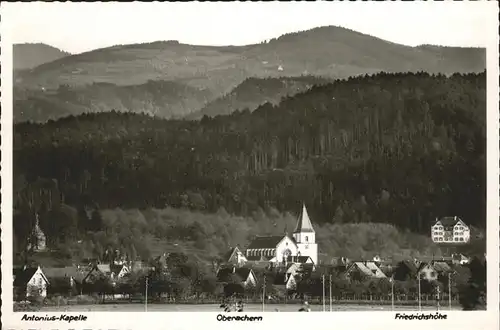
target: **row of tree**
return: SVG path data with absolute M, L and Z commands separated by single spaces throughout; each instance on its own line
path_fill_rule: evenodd
M 244 287 L 241 283 L 243 279 L 235 274 L 223 283 L 217 282 L 216 273 L 189 260 L 186 255 L 179 254 L 170 256 L 166 265 L 157 264 L 154 271 L 134 272 L 114 282 L 102 275 L 73 288 L 69 287 L 67 283 L 53 281 L 48 293 L 66 295 L 83 293 L 90 294 L 100 294 L 103 298 L 107 294 L 120 294 L 126 297 L 144 297 L 147 293 L 150 300 L 159 299 L 165 296 L 179 300 L 201 301 L 203 299 L 217 299 L 221 297 L 239 296 L 254 299 L 262 297 L 264 284 L 267 299 L 282 300 L 293 298 L 317 298 L 323 296 L 323 278 L 325 291 L 329 294 L 331 285 L 332 296 L 336 299 L 390 300 L 393 292 L 396 300 L 417 300 L 419 291 L 418 284 L 415 279 L 391 282 L 388 278 L 374 279 L 367 277 L 352 277 L 348 279 L 334 267 L 319 267 L 314 273 L 302 272 L 297 275 L 297 285 L 287 290 L 282 286 L 277 286 L 275 280 L 278 272 L 267 269 L 254 269 L 257 279 L 256 284 Z M 486 282 L 486 261 L 475 258 L 469 265 L 454 267 L 454 272 L 450 278 L 444 273 L 439 276 L 437 281 L 430 282 L 422 280 L 420 284 L 420 294 L 427 299 L 437 299 L 438 287 L 442 297 L 451 293 L 454 300 L 459 296 L 462 305 L 467 309 L 481 308 L 485 304 Z M 332 282 L 328 281 L 331 274 Z

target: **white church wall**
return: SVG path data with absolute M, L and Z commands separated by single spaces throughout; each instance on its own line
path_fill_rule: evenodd
M 284 237 L 284 239 L 277 245 L 276 250 L 276 254 L 277 260 L 282 261 L 283 256 L 284 252 L 288 249 L 290 250 L 292 256 L 293 256 L 297 255 L 298 249 L 295 243 L 288 237 Z

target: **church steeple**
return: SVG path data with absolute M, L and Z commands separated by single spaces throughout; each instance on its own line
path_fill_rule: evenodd
M 305 204 L 303 204 L 302 212 L 298 219 L 296 227 L 294 232 L 293 237 L 297 245 L 298 249 L 297 255 L 307 256 L 311 258 L 314 264 L 317 264 L 318 258 L 318 246 L 315 240 L 315 232 L 308 214 Z
M 309 232 L 314 233 L 315 231 L 314 230 L 305 205 L 304 203 L 302 213 L 297 222 L 296 229 L 295 227 L 294 233 L 302 233 Z

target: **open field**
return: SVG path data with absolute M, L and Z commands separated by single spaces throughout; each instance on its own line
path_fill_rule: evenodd
M 101 305 L 73 305 L 57 307 L 54 306 L 44 307 L 39 311 L 48 312 L 60 311 L 71 312 L 142 312 L 146 310 L 144 304 L 103 304 Z M 223 312 L 218 304 L 200 304 L 196 305 L 186 304 L 151 304 L 147 308 L 148 312 Z M 341 305 L 333 305 L 333 311 L 391 311 L 391 305 L 366 305 L 343 304 Z M 270 304 L 265 306 L 265 312 L 297 312 L 301 305 L 297 304 Z M 245 312 L 262 312 L 262 305 L 256 304 L 245 304 Z M 396 305 L 394 309 L 404 311 L 417 311 L 419 306 L 406 306 Z M 311 305 L 311 310 L 321 312 L 324 306 L 321 305 Z M 422 306 L 422 310 L 429 311 L 436 311 L 436 306 Z M 460 306 L 452 306 L 452 310 L 461 310 Z M 444 311 L 449 310 L 447 306 L 440 308 Z M 327 303 L 326 310 L 329 311 L 329 306 Z

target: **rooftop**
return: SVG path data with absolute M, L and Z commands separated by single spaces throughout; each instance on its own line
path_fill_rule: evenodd
M 448 216 L 449 217 L 444 217 L 435 222 L 437 223 L 441 223 L 444 227 L 448 227 L 453 226 L 459 221 L 462 221 L 459 217 L 455 216 L 454 217 Z
M 238 268 L 234 267 L 230 267 L 228 268 L 224 268 L 220 269 L 217 273 L 217 280 L 220 282 L 231 282 L 231 275 L 234 274 L 238 276 L 243 281 L 247 279 L 251 271 L 251 269 L 246 267 L 242 267 Z
M 281 236 L 258 236 L 253 239 L 247 249 L 272 249 L 276 248 L 277 244 L 286 236 L 282 235 L 279 235 Z

